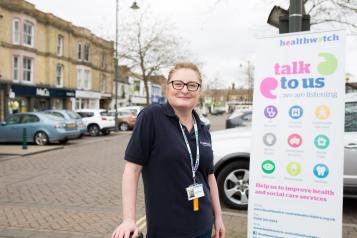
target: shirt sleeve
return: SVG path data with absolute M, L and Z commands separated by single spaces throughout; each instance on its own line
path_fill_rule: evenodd
M 149 108 L 144 108 L 139 114 L 136 121 L 132 135 L 126 149 L 124 159 L 127 161 L 138 164 L 144 166 L 147 162 L 149 160 L 152 148 L 153 148 L 155 135 L 154 127 L 153 114 Z

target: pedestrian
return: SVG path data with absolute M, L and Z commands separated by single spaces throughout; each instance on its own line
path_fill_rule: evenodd
M 211 237 L 214 226 L 213 238 L 225 238 L 225 229 L 222 218 L 217 185 L 213 170 L 213 156 L 210 133 L 200 120 L 198 114 L 193 110 L 199 101 L 202 85 L 201 74 L 197 66 L 191 63 L 179 63 L 169 72 L 166 93 L 168 103 L 151 105 L 142 110 L 139 115 L 131 138 L 126 149 L 125 156 L 126 163 L 124 170 L 122 183 L 123 221 L 112 234 L 112 238 L 128 238 L 131 233 L 137 238 L 139 231 L 135 223 L 137 186 L 140 174 L 142 174 L 144 188 L 147 226 L 147 238 L 206 238 Z

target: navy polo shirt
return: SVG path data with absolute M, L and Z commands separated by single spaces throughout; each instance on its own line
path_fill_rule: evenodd
M 200 157 L 200 161 L 198 169 L 196 173 L 196 182 L 203 184 L 205 196 L 199 199 L 199 212 L 193 212 L 193 201 L 188 201 L 186 188 L 193 183 L 191 165 L 189 154 L 181 131 L 178 118 L 175 114 L 173 108 L 168 104 L 161 105 L 152 105 L 142 110 L 138 116 L 132 136 L 128 144 L 125 154 L 125 160 L 138 164 L 143 166 L 142 175 L 144 187 L 147 225 L 147 238 L 192 238 L 207 232 L 211 229 L 214 221 L 213 212 L 211 201 L 210 190 L 208 183 L 208 175 L 213 173 L 213 154 L 211 144 L 211 138 L 208 130 L 201 122 L 197 113 L 193 111 L 198 126 Z M 185 127 L 185 132 L 189 142 L 193 157 L 195 163 L 196 155 L 196 142 L 194 130 L 193 128 L 190 134 Z

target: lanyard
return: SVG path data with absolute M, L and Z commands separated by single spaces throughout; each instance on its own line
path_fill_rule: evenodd
M 185 141 L 190 158 L 191 162 L 192 175 L 194 184 L 196 184 L 196 180 L 195 179 L 196 175 L 195 175 L 199 165 L 199 160 L 200 156 L 199 151 L 199 142 L 197 124 L 195 119 L 193 115 L 194 128 L 196 143 L 196 161 L 194 166 L 193 162 L 193 158 L 190 146 L 188 140 L 186 136 L 183 128 L 180 122 L 179 123 L 183 137 Z

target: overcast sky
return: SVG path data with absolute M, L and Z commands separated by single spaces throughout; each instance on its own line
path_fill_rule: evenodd
M 249 60 L 254 62 L 256 38 L 264 36 L 276 35 L 279 31 L 265 23 L 271 9 L 274 5 L 274 0 L 222 0 L 217 4 L 218 0 L 138 0 L 138 5 L 144 8 L 148 3 L 155 17 L 168 21 L 176 27 L 176 33 L 189 43 L 188 47 L 199 61 L 204 63 L 202 71 L 208 81 L 213 81 L 216 77 L 220 82 L 218 86 L 226 86 L 234 83 L 238 85 L 244 84 L 244 77 L 241 76 L 247 61 Z M 44 12 L 50 12 L 76 25 L 88 28 L 101 37 L 114 39 L 115 31 L 115 0 L 27 0 Z M 357 36 L 352 40 L 348 40 L 347 71 L 355 75 L 357 81 Z M 133 0 L 120 0 L 119 21 L 123 24 L 136 13 L 129 8 Z

